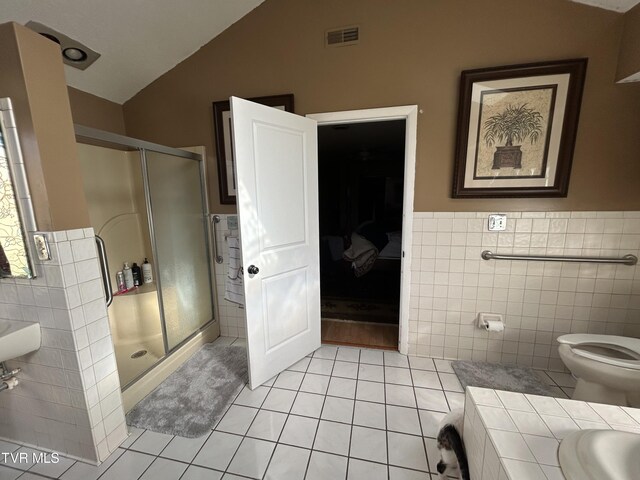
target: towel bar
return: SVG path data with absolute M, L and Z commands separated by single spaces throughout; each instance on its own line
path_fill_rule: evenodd
M 223 264 L 223 256 L 219 254 L 219 250 L 217 242 L 217 224 L 221 222 L 221 217 L 218 215 L 211 215 L 211 219 L 213 227 L 213 240 L 214 252 L 215 262 L 219 264 Z
M 620 264 L 633 266 L 637 264 L 638 259 L 635 255 L 629 254 L 622 257 L 583 257 L 579 256 L 529 255 L 505 254 L 497 254 L 485 249 L 481 254 L 481 257 L 485 260 L 514 260 L 537 261 L 551 261 L 572 262 L 601 263 Z

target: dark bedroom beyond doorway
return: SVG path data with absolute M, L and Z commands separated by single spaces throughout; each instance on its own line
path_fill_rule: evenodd
M 329 343 L 397 349 L 400 299 L 400 276 L 403 208 L 405 147 L 405 120 L 398 120 L 326 125 L 318 127 L 319 171 L 321 302 L 323 342 Z

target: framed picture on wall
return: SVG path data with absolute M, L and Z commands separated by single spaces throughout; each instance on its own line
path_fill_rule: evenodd
M 561 61 L 507 66 L 463 71 L 461 76 L 453 189 L 453 198 L 504 197 L 565 197 L 567 193 L 587 63 L 587 58 Z
M 236 184 L 231 133 L 231 125 L 230 104 L 228 100 L 213 103 L 214 131 L 217 158 L 220 199 L 221 204 L 236 204 Z M 251 98 L 247 100 L 280 109 L 289 112 L 294 112 L 294 98 L 293 94 L 280 95 Z

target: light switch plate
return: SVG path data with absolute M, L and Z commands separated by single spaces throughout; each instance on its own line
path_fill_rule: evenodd
M 491 214 L 488 218 L 488 231 L 506 231 L 507 216 L 504 214 Z
M 237 230 L 238 228 L 238 217 L 235 215 L 231 215 L 227 217 L 227 229 L 230 230 Z

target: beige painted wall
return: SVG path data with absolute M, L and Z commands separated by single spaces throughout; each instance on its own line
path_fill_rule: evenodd
M 81 181 L 66 83 L 59 48 L 52 42 L 24 27 L 14 23 L 0 24 L 0 96 L 12 98 L 16 120 L 39 230 L 51 231 L 85 227 L 89 226 L 89 219 Z
M 640 84 L 614 85 L 623 15 L 563 0 L 328 0 L 268 0 L 259 7 L 124 104 L 127 134 L 169 145 L 205 144 L 208 153 L 212 211 L 227 213 L 235 211 L 234 206 L 220 206 L 213 139 L 212 102 L 234 95 L 248 97 L 294 92 L 297 114 L 410 104 L 418 104 L 424 113 L 419 115 L 415 207 L 416 211 L 491 210 L 571 210 L 640 209 Z M 589 64 L 569 194 L 567 199 L 511 200 L 454 200 L 450 198 L 456 125 L 459 72 L 466 69 L 589 56 Z M 357 46 L 338 48 L 323 47 L 324 30 L 352 24 L 361 25 L 361 43 Z
M 0 29 L 0 71 L 0 97 L 11 97 L 15 119 L 20 135 L 20 140 L 24 157 L 39 157 L 38 145 L 34 137 L 31 115 L 23 71 L 20 62 L 20 57 L 14 25 L 10 24 L 1 24 Z M 40 162 L 28 162 L 26 166 L 33 199 L 37 221 L 50 225 L 50 217 L 46 201 L 46 193 Z
M 83 91 L 70 87 L 68 89 L 72 115 L 74 123 L 115 133 L 125 135 L 125 128 L 123 110 L 121 105 Z
M 620 47 L 619 59 L 618 64 L 616 79 L 620 80 L 637 73 L 640 72 L 640 3 L 624 14 L 624 30 Z

